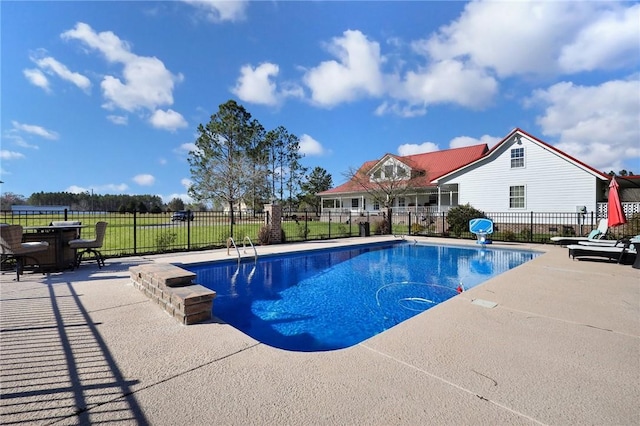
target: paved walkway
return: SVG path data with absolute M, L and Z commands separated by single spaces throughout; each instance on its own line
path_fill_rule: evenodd
M 569 259 L 565 248 L 551 246 L 531 246 L 546 253 L 352 348 L 320 353 L 287 352 L 263 345 L 218 320 L 182 327 L 131 285 L 128 267 L 148 262 L 188 262 L 228 257 L 225 250 L 164 256 L 110 259 L 102 270 L 88 262 L 76 271 L 44 275 L 27 273 L 18 283 L 11 272 L 1 275 L 0 300 L 0 424 L 109 424 L 170 425 L 415 425 L 419 424 L 556 425 L 639 425 L 640 417 L 640 271 L 626 265 Z M 347 240 L 280 246 L 257 247 L 259 253 L 343 245 Z M 498 304 L 492 309 L 470 303 L 478 298 Z M 364 239 L 350 239 L 350 243 L 362 243 Z

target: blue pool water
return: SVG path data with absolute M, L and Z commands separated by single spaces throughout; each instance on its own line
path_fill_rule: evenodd
M 323 351 L 349 347 L 392 327 L 458 294 L 458 288 L 470 289 L 497 275 L 532 259 L 538 253 L 480 247 L 466 247 L 418 244 L 402 242 L 351 247 L 274 256 L 265 256 L 249 262 L 224 262 L 181 266 L 197 274 L 197 282 L 217 292 L 213 310 L 214 315 L 257 340 L 274 347 L 296 351 Z

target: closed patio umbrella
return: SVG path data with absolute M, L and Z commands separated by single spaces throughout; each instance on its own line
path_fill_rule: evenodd
M 621 225 L 627 223 L 627 221 L 623 209 L 619 196 L 619 186 L 614 176 L 611 180 L 609 187 L 608 202 L 608 209 L 607 213 L 608 217 L 608 226 L 613 227 Z

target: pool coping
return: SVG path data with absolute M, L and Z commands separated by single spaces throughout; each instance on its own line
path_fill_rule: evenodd
M 640 421 L 640 272 L 627 265 L 569 259 L 566 249 L 559 246 L 494 242 L 495 247 L 533 249 L 544 253 L 531 260 L 351 348 L 319 353 L 287 352 L 261 344 L 216 319 L 189 327 L 179 324 L 133 288 L 127 268 L 140 264 L 193 262 L 228 258 L 225 250 L 112 259 L 101 270 L 90 264 L 66 273 L 25 274 L 18 284 L 10 273 L 1 275 L 2 316 L 1 351 L 2 383 L 1 417 L 4 421 L 39 422 L 43 416 L 75 422 L 110 421 L 123 424 L 173 424 L 186 421 L 193 424 L 502 424 L 634 424 Z M 365 237 L 342 240 L 258 247 L 261 254 L 362 243 L 391 237 Z M 61 359 L 68 359 L 55 388 L 72 399 L 53 398 L 50 367 Z M 53 329 L 46 353 L 29 339 L 50 324 Z M 83 348 L 103 364 L 86 364 L 75 350 Z M 450 239 L 424 238 L 425 242 L 452 243 Z M 492 302 L 494 307 L 479 306 L 479 301 Z M 87 330 L 85 335 L 70 334 L 73 330 Z M 20 409 L 36 403 L 37 410 Z M 457 239 L 455 244 L 476 244 Z M 88 347 L 87 338 L 97 343 Z

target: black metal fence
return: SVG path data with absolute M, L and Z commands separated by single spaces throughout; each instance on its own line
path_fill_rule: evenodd
M 138 213 L 66 211 L 0 211 L 0 223 L 21 224 L 29 232 L 29 226 L 43 226 L 55 221 L 69 220 L 81 222 L 84 226 L 81 231 L 82 238 L 92 238 L 95 234 L 95 223 L 99 221 L 109 222 L 102 252 L 106 256 L 111 257 L 182 251 L 191 251 L 226 247 L 231 237 L 237 246 L 250 243 L 257 245 L 268 243 L 268 225 L 270 218 L 263 213 L 249 214 L 238 212 L 232 217 L 226 212 L 195 212 L 192 221 L 188 216 L 182 216 L 187 220 L 172 220 L 172 213 Z M 445 212 L 427 215 L 408 212 L 392 214 L 390 230 L 387 215 L 366 213 L 362 214 L 328 212 L 320 215 L 308 212 L 292 213 L 284 212 L 281 225 L 283 242 L 293 242 L 384 234 L 405 235 L 416 235 L 475 239 L 475 235 L 464 231 L 456 235 L 452 231 Z M 596 214 L 527 212 L 523 213 L 485 213 L 494 223 L 494 234 L 490 237 L 496 241 L 513 241 L 535 243 L 549 243 L 551 236 L 586 235 L 596 227 L 600 218 Z M 640 234 L 640 215 L 636 215 L 626 224 L 609 230 L 607 237 L 613 239 L 624 236 Z

